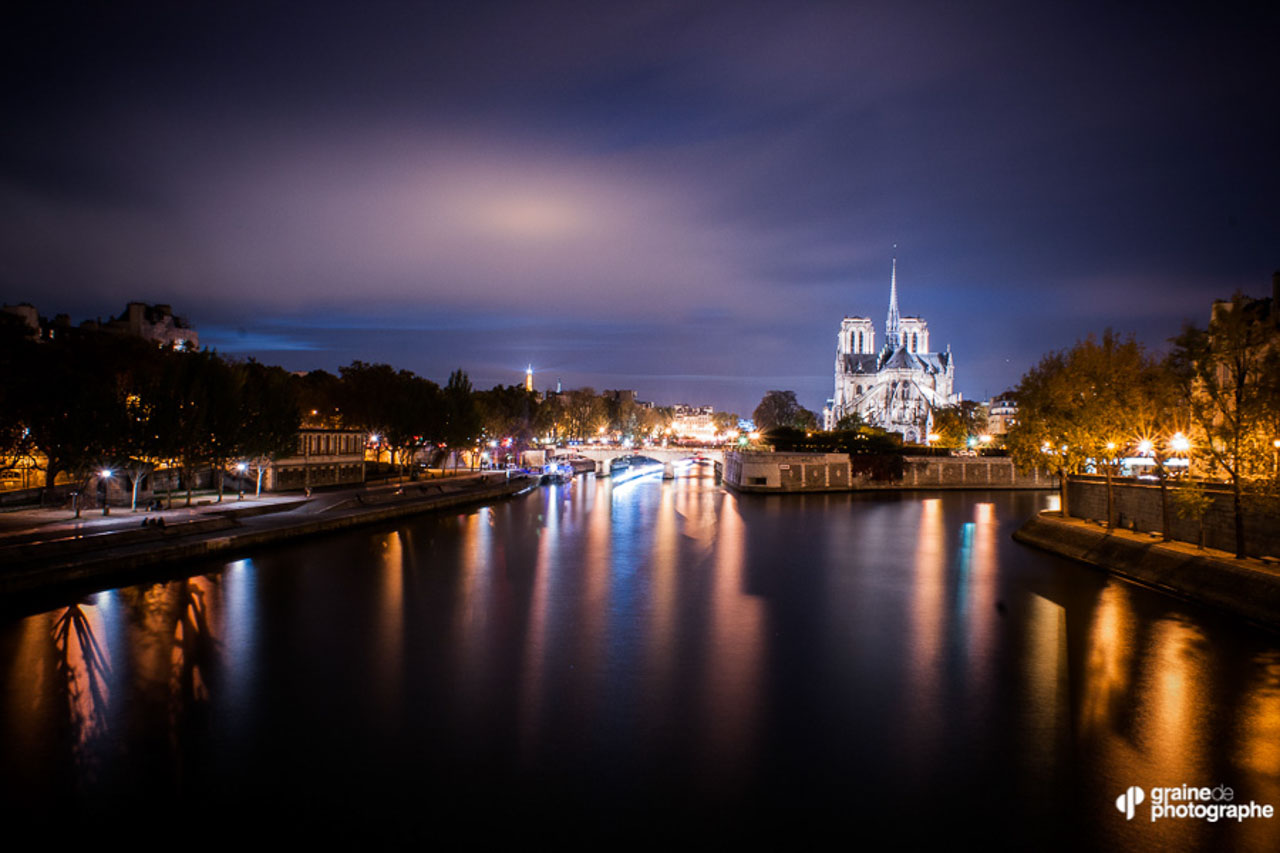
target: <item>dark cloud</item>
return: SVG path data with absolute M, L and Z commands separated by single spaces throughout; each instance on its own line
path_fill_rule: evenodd
M 961 391 L 975 397 L 1007 388 L 1043 353 L 1110 325 L 1156 345 L 1237 288 L 1261 292 L 1277 260 L 1280 109 L 1268 65 L 1278 17 L 1253 5 L 1040 8 L 1040 4 L 653 3 L 623 10 L 591 3 L 263 4 L 23 5 L 6 37 L 8 90 L 1 97 L 12 127 L 0 141 L 2 298 L 81 316 L 106 315 L 130 299 L 170 302 L 203 329 L 202 341 L 300 368 L 379 358 L 439 378 L 460 363 L 482 383 L 517 380 L 525 363 L 546 364 L 569 384 L 636 385 L 642 396 L 678 395 L 743 410 L 785 380 L 814 408 L 829 394 L 833 333 L 845 313 L 884 317 L 891 246 L 897 242 L 903 310 L 929 319 L 935 343 L 952 343 Z

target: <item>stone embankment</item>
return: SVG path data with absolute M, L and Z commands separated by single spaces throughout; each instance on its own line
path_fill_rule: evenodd
M 138 525 L 101 531 L 50 534 L 35 530 L 7 535 L 0 542 L 0 597 L 55 587 L 97 583 L 168 563 L 184 562 L 356 526 L 381 523 L 426 512 L 501 499 L 535 487 L 538 477 L 521 475 L 508 478 L 470 478 L 463 482 L 414 483 L 393 489 L 330 493 L 267 508 L 239 507 L 222 511 L 212 510 L 164 527 Z
M 1108 531 L 1100 524 L 1062 517 L 1057 512 L 1043 512 L 1028 521 L 1014 533 L 1015 540 L 1098 568 L 1157 589 L 1233 613 L 1272 630 L 1280 630 L 1280 564 L 1273 560 L 1249 558 L 1237 559 L 1228 553 L 1179 542 L 1162 542 L 1157 534 L 1136 533 L 1119 529 Z
M 903 457 L 901 475 L 886 479 L 880 479 L 858 469 L 849 454 L 752 451 L 730 451 L 725 454 L 723 483 L 739 492 L 778 493 L 955 489 L 1056 489 L 1058 482 L 1055 477 L 1039 471 L 1018 472 L 1008 457 Z M 872 457 L 858 457 L 859 461 L 870 461 Z

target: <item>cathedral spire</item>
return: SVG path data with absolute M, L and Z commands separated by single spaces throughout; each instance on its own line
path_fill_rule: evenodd
M 901 345 L 900 320 L 896 288 L 896 256 L 893 260 L 891 276 L 891 289 L 889 311 L 886 326 L 886 347 L 892 352 Z

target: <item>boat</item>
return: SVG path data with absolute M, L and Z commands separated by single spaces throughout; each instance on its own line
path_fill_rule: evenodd
M 551 462 L 543 466 L 539 484 L 546 485 L 571 483 L 575 474 L 574 470 L 570 464 Z
M 610 475 L 615 483 L 625 482 L 652 473 L 661 473 L 665 467 L 662 462 L 652 458 L 639 455 L 628 455 L 614 459 L 610 464 Z

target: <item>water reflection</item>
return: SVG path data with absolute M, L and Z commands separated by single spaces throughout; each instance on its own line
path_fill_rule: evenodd
M 97 607 L 74 604 L 54 619 L 51 628 L 53 642 L 52 657 L 56 692 L 64 698 L 67 719 L 74 734 L 77 758 L 86 761 L 85 745 L 106 730 L 109 698 L 110 661 L 98 638 L 101 631 L 101 620 Z
M 907 624 L 906 653 L 908 694 L 903 701 L 913 722 L 903 729 L 904 739 L 902 747 L 910 762 L 914 776 L 925 770 L 937 746 L 936 736 L 941 733 L 938 717 L 944 706 L 941 700 L 941 689 L 944 672 L 943 650 L 947 618 L 946 537 L 944 516 L 940 497 L 921 500 L 914 557 L 910 617 Z
M 721 502 L 714 543 L 715 551 L 711 586 L 713 607 L 708 615 L 705 659 L 707 668 L 700 678 L 707 691 L 701 709 L 702 741 L 707 745 L 702 772 L 714 778 L 721 796 L 733 794 L 725 788 L 734 780 L 743 781 L 745 769 L 758 759 L 751 747 L 755 742 L 755 731 L 761 710 L 760 691 L 760 669 L 765 650 L 763 637 L 764 603 L 757 597 L 747 594 L 745 574 L 745 530 L 735 495 L 725 495 Z M 705 522 L 698 522 L 694 529 L 706 528 Z
M 1 739 L 5 789 L 20 802 L 40 799 L 50 784 L 66 785 L 65 793 L 92 791 L 98 785 L 116 785 L 140 772 L 156 772 L 167 781 L 180 778 L 184 749 L 207 728 L 207 709 L 222 680 L 222 651 L 215 635 L 219 614 L 220 578 L 196 575 L 187 579 L 99 593 L 54 611 L 27 617 L 9 628 L 19 642 L 5 646 L 13 651 L 6 662 L 5 721 Z M 19 790 L 12 790 L 15 778 L 23 780 Z
M 814 495 L 786 499 L 732 495 L 701 478 L 614 484 L 589 477 L 491 507 L 269 550 L 175 581 L 122 588 L 0 625 L 0 779 L 16 802 L 41 802 L 66 792 L 201 790 L 216 800 L 260 778 L 298 798 L 326 797 L 378 814 L 385 799 L 405 798 L 448 823 L 500 795 L 527 805 L 529 819 L 565 800 L 616 818 L 621 803 L 663 803 L 695 816 L 712 806 L 734 826 L 808 815 L 817 826 L 849 818 L 905 821 L 929 841 L 947 840 L 949 829 L 1009 818 L 1009 838 L 1041 831 L 1040 846 L 1275 849 L 1274 822 L 1212 827 L 1126 822 L 1113 798 L 1128 785 L 1229 784 L 1247 798 L 1280 804 L 1280 655 L 1275 642 L 1192 607 L 1014 544 L 1010 527 L 1040 505 L 1042 496 L 1011 494 Z M 921 799 L 938 804 L 935 824 L 911 823 L 902 811 Z M 421 792 L 456 791 L 445 810 Z

